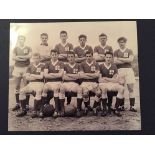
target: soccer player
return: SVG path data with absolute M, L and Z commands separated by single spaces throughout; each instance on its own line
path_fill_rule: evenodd
M 21 36 L 18 36 L 17 42 L 17 46 L 14 48 L 13 53 L 13 59 L 15 62 L 13 73 L 12 73 L 15 79 L 15 91 L 16 103 L 15 107 L 13 107 L 12 111 L 16 111 L 16 110 L 20 109 L 19 99 L 19 95 L 21 82 L 23 79 L 24 86 L 28 85 L 27 84 L 27 81 L 25 75 L 27 68 L 30 64 L 30 60 L 32 51 L 30 47 L 26 46 L 25 43 L 26 39 L 25 36 L 19 35 Z M 26 97 L 27 105 L 27 111 L 29 108 L 29 104 L 28 106 L 29 98 L 31 96 L 27 95 Z
M 134 87 L 135 79 L 134 72 L 132 68 L 132 66 L 131 64 L 134 58 L 133 51 L 130 49 L 126 47 L 127 39 L 124 37 L 120 37 L 119 39 L 118 37 L 118 41 L 117 39 L 120 48 L 115 51 L 114 54 L 114 58 L 115 56 L 114 61 L 116 65 L 117 63 L 119 78 L 120 76 L 121 81 L 124 81 L 122 80 L 124 77 L 125 82 L 127 85 L 129 93 L 130 103 L 130 111 L 134 112 L 138 112 L 137 111 L 134 107 L 135 103 L 135 100 Z M 124 110 L 124 101 L 121 106 L 120 110 Z
M 97 104 L 100 100 L 101 95 L 101 91 L 98 87 L 99 70 L 99 66 L 97 62 L 93 59 L 93 53 L 90 51 L 88 51 L 84 54 L 86 55 L 86 59 L 85 61 L 81 63 L 80 76 L 81 80 L 82 78 L 82 82 L 81 86 L 83 91 L 83 99 L 85 107 L 85 111 L 87 115 L 88 114 L 92 112 L 93 110 L 90 105 L 89 94 L 89 92 L 94 92 L 95 94 L 95 102 L 97 102 Z
M 53 47 L 49 46 L 48 41 L 48 34 L 47 33 L 42 33 L 40 36 L 41 40 L 41 44 L 38 46 L 37 45 L 36 52 L 40 53 L 41 57 L 41 60 L 39 61 L 46 63 L 48 61 L 50 61 L 50 52 L 52 48 Z
M 62 62 L 67 62 L 67 51 L 69 51 L 73 50 L 73 45 L 72 44 L 67 42 L 68 36 L 67 32 L 65 31 L 61 31 L 60 33 L 60 37 L 61 43 L 60 43 L 55 46 L 55 51 L 56 49 L 59 53 L 59 60 L 64 61 Z
M 65 92 L 69 92 L 70 93 L 72 92 L 77 93 L 77 116 L 80 117 L 82 113 L 81 114 L 82 98 L 82 89 L 79 84 L 78 81 L 80 77 L 79 78 L 80 65 L 75 62 L 75 53 L 73 51 L 69 51 L 71 52 L 68 52 L 68 62 L 66 65 L 65 63 L 64 72 L 63 78 L 64 82 L 61 87 L 60 90 L 60 95 L 59 97 L 61 101 L 62 99 L 61 103 L 64 104 L 61 106 L 64 106 L 65 98 Z
M 22 117 L 26 115 L 27 114 L 26 105 L 26 94 L 29 93 L 29 94 L 35 92 L 34 107 L 33 111 L 32 118 L 38 117 L 38 110 L 41 105 L 41 97 L 44 84 L 43 74 L 45 65 L 42 63 L 40 63 L 40 58 L 41 58 L 39 53 L 34 53 L 32 57 L 32 64 L 29 65 L 26 72 L 26 78 L 29 82 L 29 84 L 25 86 L 25 87 L 21 89 L 20 94 L 20 101 L 22 109 L 22 112 L 21 112 L 15 116 L 20 117 Z
M 87 40 L 87 36 L 82 34 L 77 38 L 79 39 L 79 43 L 80 45 L 74 48 L 74 51 L 76 55 L 76 62 L 80 63 L 84 61 L 85 59 L 86 61 L 86 59 L 85 55 L 88 50 L 89 52 L 93 53 L 93 50 L 91 46 L 87 45 L 86 44 Z
M 119 84 L 118 79 L 118 71 L 116 66 L 113 62 L 112 64 L 113 57 L 113 53 L 109 51 L 105 53 L 105 62 L 102 64 L 100 64 L 100 72 L 101 74 L 99 80 L 99 86 L 102 91 L 102 103 L 103 111 L 102 116 L 106 116 L 107 114 L 107 108 L 106 108 L 107 104 L 107 91 L 117 91 L 118 93 L 116 98 L 115 109 L 115 113 L 117 116 L 121 116 L 120 112 L 119 111 L 119 106 L 123 101 L 124 88 L 123 86 Z M 108 107 L 110 110 L 111 108 L 112 107 Z
M 107 45 L 107 35 L 103 33 L 99 35 L 99 39 L 100 45 L 96 46 L 94 49 L 94 57 L 97 62 L 104 62 L 105 60 L 105 53 L 111 51 L 109 52 L 113 52 L 113 50 L 111 46 Z
M 54 50 L 51 50 L 51 61 L 47 63 L 46 62 L 45 68 L 44 75 L 46 82 L 43 89 L 42 98 L 42 104 L 46 104 L 47 96 L 48 91 L 53 91 L 54 93 L 55 110 L 54 117 L 57 117 L 58 115 L 62 115 L 64 114 L 64 110 L 62 106 L 60 111 L 60 105 L 61 103 L 59 101 L 59 95 L 60 87 L 62 83 L 62 78 L 64 70 L 64 66 L 63 62 L 59 61 L 58 59 L 59 55 L 58 51 Z

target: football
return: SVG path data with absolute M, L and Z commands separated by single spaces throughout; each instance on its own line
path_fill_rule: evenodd
M 65 106 L 65 115 L 66 117 L 70 117 L 75 116 L 76 112 L 76 107 L 75 106 L 70 104 L 70 105 Z

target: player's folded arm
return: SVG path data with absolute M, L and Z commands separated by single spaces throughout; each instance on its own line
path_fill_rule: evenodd
M 117 59 L 125 63 L 131 63 L 133 61 L 134 57 L 133 55 L 130 55 L 129 58 L 119 58 Z
M 115 83 L 118 83 L 118 74 L 114 74 L 112 78 L 107 78 L 105 79 L 109 82 Z
M 29 76 L 36 78 L 34 79 L 39 79 L 39 80 L 43 79 L 43 77 L 44 73 L 42 71 L 39 75 L 33 74 L 32 74 Z

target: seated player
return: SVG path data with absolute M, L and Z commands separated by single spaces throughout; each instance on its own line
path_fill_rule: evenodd
M 64 70 L 64 64 L 58 60 L 59 55 L 58 51 L 54 50 L 51 50 L 51 61 L 47 63 L 46 62 L 44 73 L 45 80 L 46 82 L 43 88 L 42 99 L 42 104 L 46 104 L 47 93 L 50 91 L 53 91 L 54 95 L 55 109 L 54 117 L 56 117 L 60 114 L 64 113 L 64 109 L 62 109 L 63 107 L 61 108 L 61 112 L 60 109 L 59 94 L 61 83 L 62 85 L 62 78 Z
M 59 60 L 64 61 L 62 62 L 67 62 L 67 51 L 69 51 L 73 50 L 73 45 L 72 44 L 67 42 L 68 36 L 67 32 L 65 31 L 61 31 L 60 33 L 60 37 L 61 43 L 60 43 L 55 46 L 55 50 L 59 52 Z
M 65 64 L 64 69 L 64 73 L 63 78 L 64 82 L 61 87 L 60 90 L 60 94 L 59 99 L 64 101 L 60 102 L 64 104 L 63 105 L 64 107 L 65 97 L 65 92 L 67 92 L 71 93 L 72 92 L 77 93 L 77 116 L 79 117 L 81 116 L 82 96 L 82 89 L 79 84 L 78 82 L 79 78 L 80 65 L 75 62 L 75 53 L 71 51 L 69 52 L 68 53 L 68 62 L 69 63 Z
M 117 91 L 118 93 L 116 98 L 115 109 L 115 113 L 117 116 L 121 116 L 120 112 L 119 111 L 119 107 L 120 105 L 123 101 L 124 88 L 123 86 L 119 84 L 118 79 L 118 73 L 116 65 L 113 63 L 111 63 L 113 59 L 113 53 L 109 51 L 105 53 L 105 62 L 102 64 L 100 64 L 100 71 L 101 75 L 99 79 L 99 86 L 102 91 L 102 103 L 103 111 L 102 116 L 106 116 L 107 112 L 106 104 L 107 102 L 107 91 Z M 111 107 L 107 107 L 110 108 L 111 110 Z
M 135 95 L 134 91 L 135 77 L 133 69 L 131 64 L 134 58 L 133 51 L 131 49 L 127 48 L 126 49 L 126 45 L 127 39 L 125 37 L 121 37 L 119 38 L 118 39 L 118 43 L 120 48 L 114 52 L 114 61 L 116 65 L 117 63 L 118 73 L 120 78 L 124 79 L 124 84 L 127 84 L 128 92 L 129 90 L 130 106 L 130 111 L 134 112 L 138 112 L 137 111 L 134 107 L 135 103 Z M 124 102 L 123 102 L 120 108 L 121 111 L 124 111 Z
M 12 111 L 16 111 L 16 110 L 20 109 L 19 99 L 19 95 L 21 84 L 22 79 L 23 81 L 23 83 L 25 87 L 28 83 L 28 81 L 26 79 L 25 75 L 27 68 L 30 64 L 30 60 L 32 53 L 32 49 L 29 47 L 25 45 L 26 37 L 21 35 L 19 37 L 18 35 L 17 46 L 14 48 L 13 53 L 13 59 L 15 62 L 13 73 L 12 73 L 14 77 L 15 81 L 15 91 L 16 103 L 15 107 L 13 107 Z M 29 109 L 29 104 L 28 106 L 29 98 L 31 96 L 27 95 L 26 98 L 26 103 L 27 101 L 26 107 L 28 111 Z
M 33 62 L 29 66 L 27 69 L 26 76 L 26 78 L 29 82 L 29 84 L 23 88 L 21 89 L 20 94 L 20 101 L 22 109 L 22 112 L 21 112 L 15 116 L 20 117 L 22 117 L 26 115 L 27 114 L 26 105 L 26 96 L 28 92 L 29 94 L 35 92 L 34 106 L 33 111 L 32 118 L 37 117 L 38 115 L 38 110 L 41 104 L 41 97 L 44 84 L 43 74 L 44 70 L 44 64 L 40 63 L 40 54 L 38 53 L 34 53 L 32 57 Z
M 53 47 L 49 46 L 48 41 L 48 34 L 46 33 L 42 33 L 40 36 L 41 40 L 41 44 L 36 47 L 36 52 L 40 53 L 41 57 L 41 62 L 47 63 L 45 62 L 50 61 L 50 52 L 52 48 Z
M 80 63 L 86 60 L 86 59 L 85 55 L 87 51 L 92 52 L 93 54 L 93 50 L 91 46 L 87 45 L 86 44 L 87 40 L 87 36 L 82 34 L 83 35 L 81 35 L 77 38 L 79 38 L 79 43 L 80 45 L 74 48 L 74 51 L 76 55 L 76 62 Z
M 93 111 L 90 105 L 89 94 L 89 92 L 94 92 L 95 94 L 95 103 L 98 103 L 100 100 L 101 95 L 101 91 L 98 86 L 99 70 L 99 66 L 97 62 L 93 59 L 93 53 L 91 51 L 87 51 L 85 55 L 86 55 L 86 59 L 85 61 L 81 63 L 80 72 L 80 77 L 82 81 L 81 88 L 82 86 L 83 94 L 83 99 L 85 107 L 85 110 L 86 114 Z
M 104 62 L 105 60 L 105 53 L 111 51 L 109 52 L 113 52 L 112 47 L 106 44 L 107 40 L 107 35 L 103 33 L 99 35 L 99 39 L 100 45 L 96 46 L 94 49 L 94 57 L 97 62 Z

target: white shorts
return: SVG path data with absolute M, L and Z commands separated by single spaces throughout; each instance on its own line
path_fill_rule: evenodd
M 128 84 L 134 84 L 135 82 L 135 77 L 134 72 L 132 68 L 121 68 L 119 69 L 118 70 L 118 74 L 120 78 L 123 78 L 124 76 L 125 83 Z
M 18 78 L 21 77 L 21 78 L 25 76 L 27 69 L 27 67 L 17 67 L 15 65 L 12 73 L 13 76 Z
M 99 83 L 99 87 L 102 91 L 106 91 L 104 90 L 109 91 L 117 91 L 121 89 L 123 90 L 124 87 L 118 83 L 115 83 L 109 82 L 107 83 Z
M 81 87 L 80 86 L 78 83 L 74 82 L 64 82 L 62 85 L 62 86 L 65 90 L 65 92 L 75 92 L 75 93 L 79 91 L 77 90 Z
M 52 91 L 60 89 L 60 88 L 62 84 L 63 83 L 59 81 L 57 82 L 49 82 L 45 83 L 44 88 L 49 91 Z
M 94 82 L 82 82 L 81 87 L 84 89 L 88 89 L 90 91 L 95 92 L 98 87 L 98 83 Z

